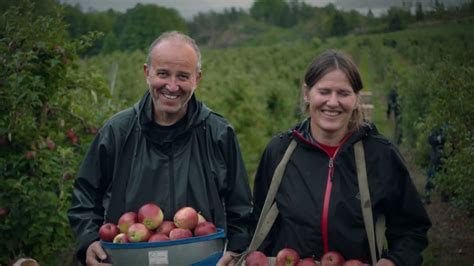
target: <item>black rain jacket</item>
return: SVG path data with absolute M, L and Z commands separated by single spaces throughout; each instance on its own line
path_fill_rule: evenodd
M 78 259 L 84 263 L 86 249 L 94 241 L 98 240 L 98 229 L 105 222 L 117 223 L 120 215 L 128 211 L 136 211 L 145 203 L 154 202 L 162 208 L 165 220 L 172 220 L 174 213 L 181 207 L 190 206 L 201 212 L 204 217 L 227 231 L 228 250 L 241 251 L 247 247 L 251 237 L 248 227 L 251 223 L 253 206 L 249 182 L 234 129 L 225 119 L 212 111 L 193 96 L 189 103 L 186 126 L 171 141 L 163 141 L 152 134 L 151 125 L 153 123 L 151 95 L 147 92 L 138 104 L 113 116 L 99 131 L 90 147 L 77 175 L 74 185 L 71 207 L 68 211 L 68 217 L 78 242 Z
M 327 222 L 328 249 L 339 251 L 347 259 L 358 259 L 370 264 L 370 250 L 365 230 L 359 192 L 354 151 L 354 143 L 362 139 L 365 152 L 368 180 L 374 220 L 382 214 L 386 217 L 386 238 L 389 246 L 381 256 L 391 259 L 398 265 L 422 265 L 421 251 L 428 246 L 427 231 L 430 227 L 431 223 L 414 185 L 404 161 L 397 148 L 385 138 L 381 136 L 373 125 L 365 124 L 359 131 L 352 134 L 336 153 L 333 162 L 332 189 L 330 189 Z M 254 187 L 255 215 L 259 217 L 275 169 L 282 158 L 291 139 L 295 139 L 298 144 L 288 163 L 275 199 L 279 210 L 279 214 L 270 232 L 259 249 L 270 256 L 275 256 L 278 251 L 286 247 L 294 248 L 302 257 L 313 257 L 319 260 L 324 252 L 322 230 L 323 206 L 330 170 L 330 157 L 320 148 L 309 141 L 309 118 L 292 130 L 274 137 L 268 145 L 262 156 L 256 175 Z

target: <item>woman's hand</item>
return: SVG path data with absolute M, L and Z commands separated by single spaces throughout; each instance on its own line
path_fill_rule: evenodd
M 234 266 L 237 261 L 237 258 L 238 254 L 234 252 L 230 251 L 228 251 L 221 257 L 222 258 L 218 261 L 217 266 L 226 266 L 226 265 L 230 266 Z
M 383 259 L 381 259 L 377 262 L 376 266 L 395 266 L 395 264 L 390 260 L 382 258 Z

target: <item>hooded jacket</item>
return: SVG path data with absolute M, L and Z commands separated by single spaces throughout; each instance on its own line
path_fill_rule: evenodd
M 68 217 L 78 242 L 78 259 L 84 263 L 86 249 L 94 241 L 98 240 L 98 229 L 105 222 L 117 223 L 122 213 L 136 211 L 146 203 L 153 202 L 159 205 L 163 211 L 165 220 L 172 220 L 175 212 L 181 207 L 190 206 L 201 212 L 204 217 L 227 231 L 228 250 L 241 251 L 248 245 L 250 234 L 247 227 L 251 223 L 252 201 L 248 178 L 234 130 L 225 119 L 212 111 L 192 95 L 184 123 L 171 138 L 163 139 L 156 134 L 151 95 L 147 92 L 141 100 L 133 107 L 120 112 L 107 121 L 99 131 L 88 151 L 75 180 L 72 198 L 72 205 L 68 212 Z
M 430 227 L 431 223 L 423 206 L 400 153 L 395 146 L 379 134 L 374 126 L 366 124 L 358 132 L 354 132 L 339 148 L 333 158 L 329 158 L 328 154 L 310 139 L 309 118 L 288 132 L 280 134 L 272 139 L 263 153 L 256 175 L 254 188 L 255 211 L 257 218 L 260 214 L 275 170 L 292 138 L 298 143 L 287 165 L 275 199 L 279 210 L 279 214 L 270 232 L 259 249 L 268 255 L 274 257 L 281 248 L 289 247 L 294 249 L 303 257 L 313 257 L 319 260 L 326 251 L 339 251 L 346 259 L 357 259 L 370 264 L 370 250 L 365 230 L 360 200 L 354 151 L 354 143 L 362 139 L 365 152 L 367 175 L 373 212 L 374 222 L 383 213 L 386 218 L 386 238 L 389 247 L 381 256 L 392 260 L 398 265 L 422 265 L 421 251 L 427 246 L 427 231 Z

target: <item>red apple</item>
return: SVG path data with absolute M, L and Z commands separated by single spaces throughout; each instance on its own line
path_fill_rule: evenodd
M 355 259 L 352 259 L 345 261 L 343 265 L 344 266 L 364 266 L 364 263 L 359 260 Z
M 198 224 L 194 230 L 194 236 L 203 236 L 211 234 L 216 233 L 217 230 L 215 225 L 212 223 L 207 221 L 200 224 Z
M 66 131 L 66 135 L 69 139 L 72 144 L 77 144 L 77 143 L 79 139 L 79 138 L 76 134 L 73 129 L 72 130 L 71 128 Z
M 169 236 L 170 231 L 175 228 L 176 228 L 175 223 L 171 221 L 166 221 L 166 220 L 162 222 L 162 223 L 156 230 L 157 233 L 162 233 L 168 236 Z
M 116 225 L 112 223 L 106 223 L 101 226 L 99 230 L 99 236 L 101 240 L 109 242 L 112 242 L 115 236 L 120 233 L 120 231 Z
M 129 226 L 127 233 L 127 238 L 129 242 L 147 242 L 151 235 L 151 231 L 143 224 L 141 223 L 135 223 Z
M 299 254 L 294 250 L 290 248 L 284 248 L 278 252 L 276 257 L 275 266 L 294 266 L 299 262 L 300 258 Z
M 2 220 L 6 218 L 9 214 L 10 213 L 10 209 L 7 207 L 3 207 L 1 208 L 0 209 L 0 220 Z
M 119 217 L 118 226 L 119 228 L 121 233 L 127 233 L 129 227 L 133 224 L 138 222 L 137 214 L 134 212 L 127 212 L 123 214 L 122 214 L 120 218 Z
M 120 233 L 116 235 L 113 240 L 113 243 L 128 243 L 127 235 L 124 233 Z
M 196 211 L 196 210 L 191 207 L 183 207 L 176 212 L 174 216 L 174 221 L 175 225 L 179 228 L 188 229 L 194 229 L 196 226 L 198 222 L 198 215 Z
M 204 217 L 204 216 L 200 214 L 202 213 L 198 213 L 198 224 L 200 224 L 207 221 Z
M 34 159 L 36 156 L 36 152 L 34 151 L 28 150 L 30 151 L 26 151 L 24 154 L 24 156 L 28 159 Z
M 95 127 L 90 127 L 89 129 L 88 127 L 88 132 L 93 135 L 96 135 L 98 131 L 99 130 Z
M 176 228 L 172 230 L 171 229 L 169 236 L 170 240 L 175 240 L 179 239 L 188 238 L 193 236 L 192 232 L 190 229 Z
M 148 242 L 156 242 L 167 241 L 171 239 L 165 234 L 161 233 L 160 233 L 155 233 L 149 238 Z
M 157 205 L 153 203 L 149 203 L 144 205 L 138 210 L 138 221 L 139 223 L 143 223 L 148 229 L 153 230 L 160 226 L 163 221 L 163 213 L 160 207 Z
M 45 143 L 48 149 L 50 150 L 54 150 L 54 149 L 56 145 L 54 141 L 48 137 L 47 139 L 46 137 Z
M 70 180 L 74 178 L 74 177 L 71 173 L 65 172 L 62 177 L 64 181 L 65 180 Z
M 321 266 L 342 266 L 344 262 L 344 258 L 343 257 L 339 252 L 335 251 L 328 251 L 322 256 L 320 262 Z
M 318 266 L 318 265 L 313 258 L 305 258 L 303 259 L 302 259 L 298 262 L 297 266 Z
M 251 251 L 247 256 L 245 260 L 245 266 L 269 266 L 269 261 L 265 254 L 259 251 Z
M 5 136 L 0 136 L 0 147 L 4 147 L 9 145 L 10 143 L 9 139 Z

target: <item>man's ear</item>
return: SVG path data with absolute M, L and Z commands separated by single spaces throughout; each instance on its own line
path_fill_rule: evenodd
M 149 77 L 148 76 L 149 71 L 147 63 L 144 63 L 143 68 L 145 77 Z
M 197 75 L 196 82 L 197 80 L 197 84 L 201 79 L 202 75 L 202 71 L 199 71 Z

